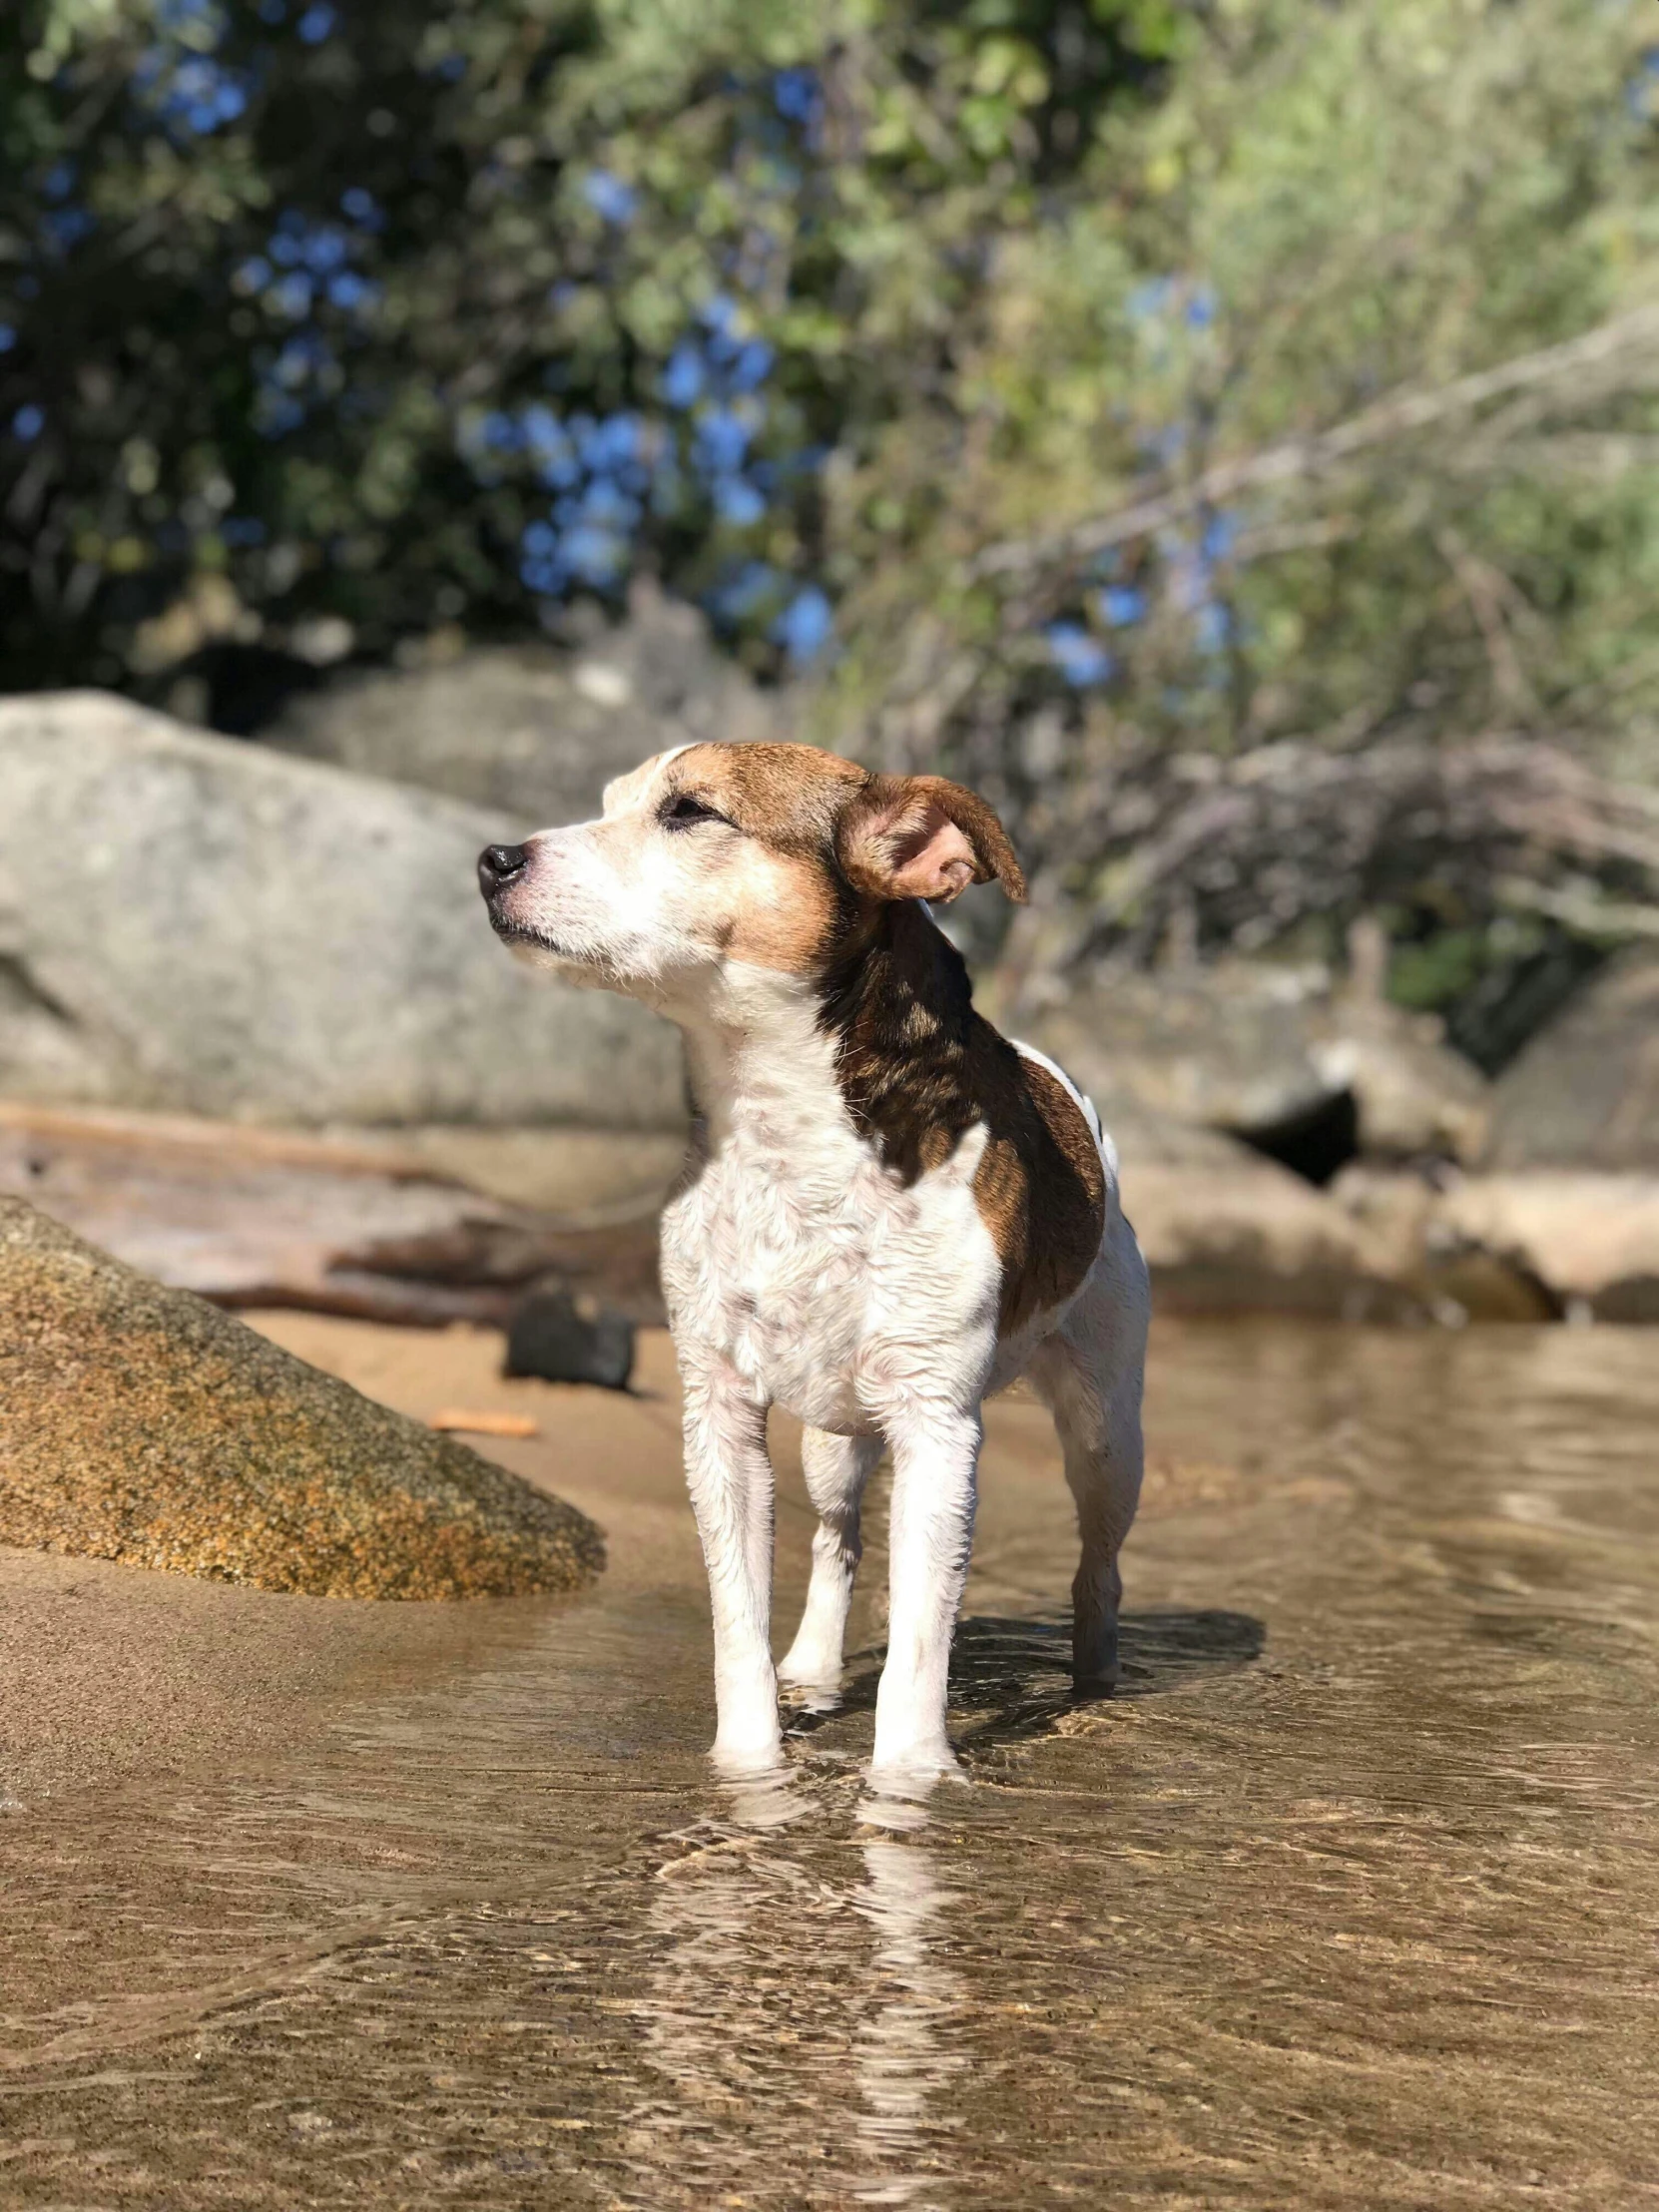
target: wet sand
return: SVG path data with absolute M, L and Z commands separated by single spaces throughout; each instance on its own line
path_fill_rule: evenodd
M 0 2202 L 8 2207 L 899 2205 L 1609 2206 L 1658 2202 L 1659 1903 L 1659 1366 L 1651 1334 L 1607 1330 L 1395 1335 L 1269 1324 L 1163 1327 L 1150 1389 L 1156 1473 L 1129 1553 L 1123 1696 L 1076 1705 L 1063 1675 L 1069 1513 L 1044 1415 L 1015 1398 L 995 1407 L 952 1708 L 967 1777 L 919 1807 L 870 1799 L 861 1778 L 880 1637 L 881 1515 L 870 1535 L 843 1711 L 798 1724 L 786 1788 L 723 1791 L 700 1758 L 712 1727 L 706 1600 L 679 1472 L 672 1365 L 663 1339 L 646 1340 L 637 1398 L 497 1380 L 493 1338 L 419 1335 L 284 1314 L 264 1324 L 287 1346 L 416 1415 L 446 1404 L 532 1412 L 543 1434 L 483 1448 L 592 1513 L 610 1534 L 611 1571 L 581 1597 L 462 1606 L 333 1604 L 0 1552 Z M 811 1524 L 786 1431 L 780 1521 L 780 1635 L 804 1590 Z
M 0 1547 L 0 1793 L 31 1803 L 82 1783 L 107 1784 L 133 1771 L 188 1770 L 194 1759 L 216 1757 L 229 1729 L 242 1741 L 292 1742 L 295 1732 L 323 1725 L 335 1701 L 487 1660 L 545 1632 L 546 1605 L 339 1604 Z M 612 1549 L 611 1581 L 686 1577 L 698 1560 L 680 1483 L 673 1352 L 662 1332 L 646 1336 L 639 1394 L 630 1397 L 499 1380 L 500 1340 L 494 1333 L 385 1329 L 284 1312 L 252 1317 L 277 1343 L 418 1419 L 452 1404 L 532 1412 L 545 1435 L 527 1447 L 479 1437 L 468 1440 L 554 1491 L 567 1468 L 594 1501 L 596 1517 L 625 1535 Z

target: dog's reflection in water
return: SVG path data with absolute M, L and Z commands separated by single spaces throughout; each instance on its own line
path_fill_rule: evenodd
M 660 2201 L 718 2201 L 764 2188 L 781 2163 L 808 2157 L 823 2175 L 824 2201 L 923 2207 L 946 2204 L 953 2127 L 950 2084 L 966 2062 L 951 2047 L 963 1993 L 944 1953 L 953 1892 L 941 1881 L 921 1799 L 854 1791 L 853 1773 L 816 1765 L 805 1781 L 792 1773 L 725 1786 L 720 1814 L 673 1838 L 653 1885 L 651 1993 L 643 2009 L 644 2055 L 660 2089 L 638 2113 L 629 2158 L 656 2179 Z
M 916 1832 L 925 1824 L 921 1806 L 872 1796 L 859 1808 L 865 1881 L 852 1901 L 874 1934 L 870 2003 L 860 2017 L 854 2050 L 858 2109 L 853 2125 L 869 2177 L 854 2184 L 852 2194 L 860 2202 L 912 2206 L 937 2197 L 950 2127 L 948 2085 L 966 2061 L 950 2047 L 950 2029 L 962 2001 L 958 1984 L 944 1959 L 941 1930 L 954 1896 L 938 1879 L 935 1858 Z
M 951 2205 L 970 2010 L 964 1904 L 930 1838 L 929 1821 L 976 1824 L 976 1784 L 865 1783 L 861 1758 L 881 1653 L 858 1653 L 837 1697 L 794 1712 L 792 1764 L 768 1776 L 726 1783 L 711 1815 L 661 1842 L 651 1887 L 649 1994 L 637 2010 L 652 2089 L 629 2145 L 649 2205 L 777 2202 L 778 2175 L 811 2164 L 823 2181 L 789 2199 L 811 2205 L 891 2204 L 928 2212 Z M 1069 1622 L 1021 1616 L 969 1618 L 957 1635 L 951 1703 L 968 1775 L 992 1779 L 1012 1748 L 1045 1739 L 1078 1704 L 1069 1671 Z M 1250 1668 L 1265 1648 L 1265 1624 L 1243 1613 L 1160 1607 L 1125 1620 L 1119 1700 L 1153 1699 L 1205 1676 Z M 965 1864 L 1003 1890 L 1009 1915 L 1018 1913 L 1016 1876 L 983 1854 L 993 1839 L 983 1833 Z

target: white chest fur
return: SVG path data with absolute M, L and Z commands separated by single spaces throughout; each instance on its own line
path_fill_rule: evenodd
M 707 1155 L 697 1176 L 664 1214 L 663 1279 L 676 1336 L 724 1356 L 758 1397 L 781 1404 L 815 1426 L 845 1434 L 873 1432 L 896 1396 L 973 1402 L 990 1375 L 1001 1273 L 995 1248 L 975 1204 L 972 1185 L 986 1137 L 982 1128 L 968 1131 L 952 1159 L 906 1189 L 853 1127 L 835 1080 L 832 1042 L 818 1029 L 815 1007 L 768 980 L 754 987 L 765 994 L 763 1024 L 691 1031 L 694 1078 L 707 1119 Z

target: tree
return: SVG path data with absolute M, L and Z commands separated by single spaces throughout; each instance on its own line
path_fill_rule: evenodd
M 860 574 L 840 613 L 849 646 L 820 726 L 858 732 L 887 765 L 946 758 L 1018 819 L 1038 889 L 1014 965 L 1150 957 L 1166 939 L 1204 953 L 1244 942 L 1337 957 L 1356 914 L 1385 905 L 1401 989 L 1449 1006 L 1494 995 L 1490 972 L 1556 962 L 1566 974 L 1611 902 L 1621 931 L 1655 886 L 1649 857 L 1539 843 L 1523 909 L 1510 900 L 1517 873 L 1473 875 L 1433 839 L 1301 877 L 1269 839 L 1235 852 L 1222 827 L 1155 882 L 1139 866 L 1141 841 L 1209 783 L 1240 783 L 1324 747 L 1354 760 L 1352 777 L 1306 776 L 1307 820 L 1276 814 L 1283 848 L 1334 852 L 1351 839 L 1344 793 L 1362 802 L 1368 748 L 1440 752 L 1489 736 L 1547 738 L 1613 775 L 1659 778 L 1659 664 L 1642 618 L 1659 578 L 1658 49 L 1644 11 L 1588 0 L 1232 1 L 1206 18 L 1157 105 L 1111 115 L 1053 220 L 999 241 L 997 265 L 931 439 L 896 423 L 845 489 L 837 529 Z M 876 488 L 897 512 L 928 512 L 927 526 L 885 553 L 867 518 Z
M 1036 892 L 1006 951 L 1010 974 L 1241 945 L 1336 958 L 1361 913 L 1383 919 L 1401 993 L 1450 1009 L 1469 1048 L 1496 1058 L 1522 1004 L 1647 914 L 1655 888 L 1641 807 L 1574 778 L 1659 779 L 1659 663 L 1645 619 L 1659 581 L 1659 44 L 1637 0 L 20 0 L 0 26 L 0 653 L 11 684 L 93 679 L 154 693 L 202 645 L 379 657 L 438 626 L 517 635 L 647 568 L 702 604 L 763 674 L 812 669 L 802 713 L 819 736 L 889 766 L 948 767 L 988 792 L 1015 828 Z M 1528 837 L 1462 833 L 1477 790 L 1490 810 L 1524 790 Z M 1192 811 L 1193 795 L 1250 784 L 1272 807 Z M 1440 831 L 1399 837 L 1393 793 L 1438 813 Z M 221 687 L 219 720 L 255 719 Z
M 1086 156 L 1099 114 L 1152 88 L 1173 37 L 1174 10 L 1158 0 L 999 0 L 963 10 L 904 1 L 692 6 L 673 0 L 23 0 L 0 29 L 0 645 L 10 682 L 144 683 L 204 636 L 380 653 L 437 623 L 520 630 L 576 592 L 615 594 L 633 567 L 651 565 L 763 653 L 812 657 L 850 569 L 826 529 L 825 464 L 864 454 L 879 428 L 934 402 L 990 265 L 995 233 L 1028 225 Z

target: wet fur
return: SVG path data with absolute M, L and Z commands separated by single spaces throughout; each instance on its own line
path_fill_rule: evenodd
M 907 1186 L 949 1159 L 968 1130 L 982 1124 L 988 1139 L 974 1179 L 975 1199 L 996 1244 L 1001 1267 L 999 1332 L 1009 1336 L 1045 1309 L 1059 1309 L 1077 1293 L 1099 1249 L 1104 1222 L 1105 1180 L 1101 1157 L 1080 1105 L 1045 1067 L 1023 1055 L 975 1011 L 964 960 L 921 907 L 908 903 L 879 907 L 869 925 L 836 950 L 826 973 L 821 1021 L 836 1043 L 838 1081 L 853 1124 L 871 1142 L 883 1164 Z
M 694 1165 L 663 1219 L 663 1276 L 683 1379 L 687 1475 L 711 1581 L 720 1759 L 731 1768 L 766 1767 L 779 1757 L 778 1682 L 832 1696 L 858 1551 L 860 1492 L 883 1449 L 893 1458 L 888 1650 L 876 1702 L 875 1770 L 931 1774 L 953 1764 L 944 1728 L 949 1644 L 970 1550 L 982 1397 L 1024 1374 L 1053 1409 L 1078 1514 L 1082 1557 L 1073 1587 L 1075 1668 L 1080 1681 L 1110 1681 L 1115 1670 L 1119 1551 L 1139 1495 L 1147 1273 L 1118 1202 L 1115 1158 L 1081 1099 L 1052 1066 L 999 1036 L 974 1010 L 965 966 L 919 901 L 993 878 L 1023 897 L 1017 859 L 985 802 L 937 778 L 882 779 L 807 746 L 692 746 L 648 764 L 607 791 L 605 819 L 532 838 L 509 881 L 485 885 L 496 930 L 527 957 L 642 998 L 682 1026 L 700 1119 Z M 804 1421 L 803 1467 L 820 1518 L 808 1604 L 795 1645 L 775 1669 L 770 1646 L 773 1489 L 765 1422 L 775 1402 Z

